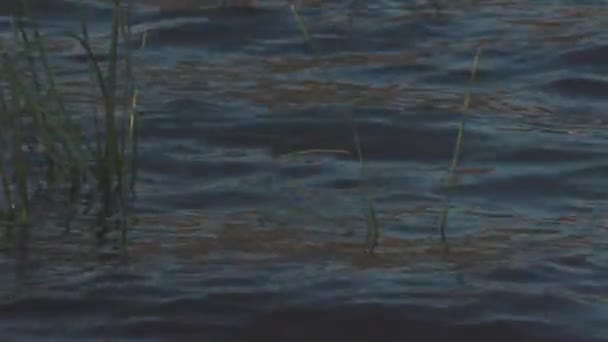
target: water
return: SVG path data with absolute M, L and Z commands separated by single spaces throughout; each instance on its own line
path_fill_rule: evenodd
M 132 227 L 126 249 L 110 241 L 100 245 L 88 228 L 76 229 L 66 236 L 50 222 L 33 230 L 28 250 L 15 250 L 8 242 L 0 246 L 0 339 L 4 341 L 146 341 L 169 340 L 222 341 L 400 341 L 411 339 L 440 342 L 449 339 L 509 341 L 600 341 L 608 338 L 607 185 L 604 176 L 607 170 L 606 109 L 608 58 L 605 1 L 341 1 L 302 1 L 297 7 L 319 49 L 318 59 L 299 31 L 290 8 L 282 1 L 260 1 L 255 7 L 199 8 L 212 2 L 148 0 L 133 17 L 135 37 L 147 30 L 148 45 L 137 53 L 142 115 L 142 170 L 137 202 L 138 222 Z M 39 0 L 33 7 L 52 41 L 62 83 L 76 94 L 86 89 L 88 78 L 82 52 L 61 34 L 78 26 L 77 1 Z M 384 232 L 376 256 L 365 255 L 364 197 L 360 191 L 360 167 L 353 155 L 352 131 L 344 117 L 356 117 L 371 191 Z M 472 89 L 472 104 L 467 119 L 457 188 L 451 193 L 447 249 L 439 241 L 438 222 L 448 192 L 439 185 L 446 176 L 462 112 L 464 93 Z M 88 1 L 92 35 L 97 42 L 107 41 L 110 12 L 107 3 Z M 0 5 L 0 27 L 8 34 L 8 16 L 18 10 L 7 0 Z M 481 46 L 477 83 L 467 84 L 476 47 Z M 352 154 L 322 153 L 285 157 L 290 152 L 312 149 L 345 150 Z

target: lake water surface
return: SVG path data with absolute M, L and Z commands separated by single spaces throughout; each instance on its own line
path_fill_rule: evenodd
M 348 0 L 299 1 L 296 7 L 319 51 L 305 40 L 287 1 L 258 1 L 256 5 L 212 7 L 212 0 L 142 1 L 131 19 L 137 40 L 147 31 L 147 46 L 135 54 L 141 98 L 141 170 L 136 205 L 137 221 L 131 228 L 126 248 L 111 240 L 100 245 L 89 229 L 75 227 L 69 235 L 51 224 L 34 227 L 27 251 L 17 251 L 9 242 L 0 244 L 0 341 L 448 341 L 608 341 L 608 41 L 606 1 L 583 0 L 459 0 Z M 83 52 L 62 33 L 79 28 L 79 1 L 46 0 L 34 2 L 34 12 L 49 38 L 61 83 L 76 103 L 91 106 L 85 91 L 91 86 Z M 383 235 L 374 256 L 366 253 L 365 197 L 360 188 L 362 176 L 347 118 L 354 116 L 360 135 L 368 188 L 377 209 Z M 466 91 L 472 89 L 472 102 L 467 116 L 457 185 L 451 193 L 442 187 L 454 149 Z M 112 9 L 104 2 L 87 1 L 92 40 L 107 43 Z M 10 16 L 18 12 L 17 0 L 0 2 L 0 33 L 10 35 Z M 450 204 L 446 247 L 439 238 L 439 219 L 447 198 Z M 469 87 L 470 70 L 477 47 L 481 47 L 476 81 Z M 336 150 L 292 156 L 288 153 L 308 150 Z

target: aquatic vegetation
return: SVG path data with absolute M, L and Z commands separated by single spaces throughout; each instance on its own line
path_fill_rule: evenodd
M 471 95 L 471 90 L 469 89 L 466 94 L 464 100 L 462 118 L 458 130 L 453 156 L 449 167 L 446 185 L 448 189 L 448 192 L 451 191 L 455 184 L 455 174 L 460 158 L 463 141 L 464 131 L 467 115 L 470 107 Z M 446 199 L 446 204 L 441 214 L 440 223 L 440 233 L 443 242 L 446 242 L 445 229 L 447 225 L 449 207 L 449 192 Z M 475 54 L 470 74 L 470 85 L 474 82 L 476 76 L 478 60 L 479 60 L 480 48 L 478 47 Z
M 369 254 L 373 253 L 378 245 L 380 236 L 380 226 L 377 217 L 376 210 L 367 181 L 366 167 L 364 161 L 361 143 L 360 134 L 353 114 L 349 111 L 344 115 L 344 119 L 352 132 L 354 150 L 359 163 L 361 175 L 361 180 L 360 187 L 366 201 L 365 218 L 367 229 L 367 247 Z M 313 49 L 317 58 L 319 57 L 319 48 L 311 37 L 307 30 L 303 20 L 298 13 L 294 4 L 289 5 L 296 20 L 298 29 L 299 29 L 308 43 Z
M 33 203 L 40 191 L 51 197 L 53 202 L 63 203 L 64 208 L 56 210 L 68 215 L 68 224 L 79 210 L 87 214 L 93 207 L 101 220 L 116 218 L 124 223 L 128 210 L 129 195 L 134 192 L 137 166 L 138 128 L 136 109 L 138 93 L 135 84 L 130 50 L 131 32 L 126 20 L 130 6 L 121 6 L 121 0 L 114 0 L 110 40 L 105 69 L 94 50 L 87 30 L 86 17 L 82 15 L 81 34 L 68 33 L 84 51 L 90 66 L 91 77 L 96 81 L 103 104 L 104 115 L 100 118 L 93 114 L 83 114 L 81 109 L 67 102 L 55 74 L 45 39 L 29 9 L 29 0 L 23 0 L 24 16 L 14 18 L 14 40 L 0 41 L 0 68 L 3 78 L 0 87 L 0 175 L 2 182 L 4 207 L 2 218 L 28 225 L 36 208 Z M 93 138 L 80 121 L 81 119 L 94 121 L 95 133 Z M 120 103 L 118 92 L 125 88 L 125 103 Z M 120 111 L 128 113 L 126 120 L 119 116 Z M 48 208 L 39 208 L 50 214 Z M 119 69 L 124 65 L 125 72 Z M 127 75 L 119 80 L 121 74 Z

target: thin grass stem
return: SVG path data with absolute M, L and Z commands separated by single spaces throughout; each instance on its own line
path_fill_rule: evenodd
M 378 221 L 375 207 L 368 184 L 368 179 L 365 165 L 363 155 L 360 136 L 353 113 L 349 112 L 345 116 L 345 120 L 351 129 L 353 138 L 353 146 L 355 150 L 357 159 L 360 165 L 361 179 L 362 179 L 360 188 L 365 197 L 366 205 L 365 215 L 366 219 L 366 224 L 368 228 L 367 237 L 367 246 L 369 254 L 373 254 L 378 244 L 380 236 L 380 226 Z M 320 48 L 312 39 L 303 20 L 296 9 L 293 3 L 289 6 L 295 18 L 299 29 L 308 43 L 313 48 L 317 62 L 320 55 Z
M 448 219 L 450 193 L 455 184 L 455 172 L 459 163 L 463 143 L 466 120 L 470 107 L 471 97 L 471 89 L 469 89 L 465 95 L 463 106 L 463 112 L 461 121 L 459 127 L 453 155 L 448 171 L 447 184 L 448 195 L 446 197 L 446 204 L 442 211 L 440 221 L 440 230 L 441 238 L 444 243 L 446 242 L 446 236 L 445 231 Z M 479 46 L 476 50 L 470 74 L 469 84 L 471 87 L 475 80 L 477 72 L 477 67 L 481 49 Z

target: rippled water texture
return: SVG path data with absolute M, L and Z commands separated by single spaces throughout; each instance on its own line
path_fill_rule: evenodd
M 0 245 L 0 341 L 181 341 L 588 341 L 608 340 L 608 234 L 607 197 L 608 148 L 607 131 L 608 60 L 607 11 L 605 2 L 588 0 L 388 1 L 299 1 L 296 6 L 317 47 L 317 53 L 304 38 L 286 1 L 246 1 L 217 9 L 210 0 L 144 0 L 132 19 L 136 41 L 147 31 L 147 46 L 136 53 L 141 100 L 141 178 L 136 205 L 138 219 L 129 232 L 129 244 L 123 249 L 110 242 L 99 245 L 89 228 L 75 229 L 66 236 L 50 223 L 34 228 L 28 250 L 19 251 L 7 244 Z M 49 37 L 60 80 L 74 101 L 89 109 L 87 61 L 81 50 L 63 36 L 64 30 L 79 30 L 78 1 L 36 0 L 33 9 Z M 365 254 L 365 199 L 348 116 L 354 117 L 360 134 L 368 187 L 378 212 L 383 235 L 375 256 Z M 470 87 L 473 99 L 467 115 L 457 187 L 449 194 L 448 247 L 441 244 L 438 229 L 440 214 L 449 193 L 441 185 L 446 176 L 463 112 L 464 95 Z M 86 6 L 95 43 L 107 42 L 111 10 L 107 3 L 88 1 Z M 0 30 L 9 35 L 9 16 L 19 12 L 15 1 L 0 1 Z M 477 82 L 467 85 L 475 48 L 481 47 Z M 295 155 L 288 153 L 312 149 L 336 151 Z

